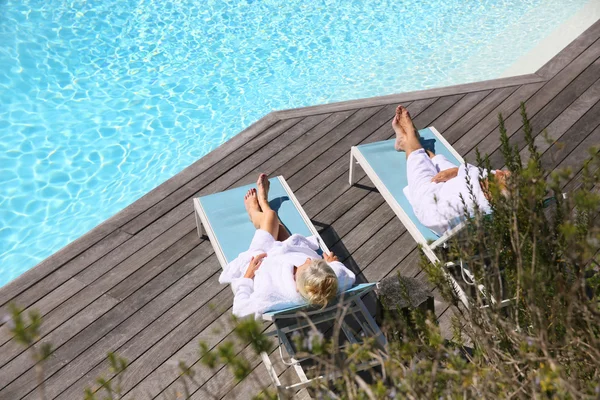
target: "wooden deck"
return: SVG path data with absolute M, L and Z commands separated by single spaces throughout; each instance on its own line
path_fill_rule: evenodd
M 101 374 L 110 377 L 105 359 L 107 351 L 115 351 L 131 362 L 122 384 L 128 398 L 153 398 L 178 389 L 178 359 L 190 365 L 198 362 L 198 339 L 214 345 L 230 338 L 231 326 L 228 321 L 232 299 L 231 289 L 217 283 L 220 267 L 208 240 L 197 237 L 191 198 L 196 195 L 212 193 L 255 181 L 258 172 L 284 176 L 329 246 L 367 281 L 376 281 L 396 272 L 426 280 L 420 269 L 415 242 L 363 174 L 357 186 L 348 186 L 349 149 L 353 145 L 392 138 L 390 122 L 397 104 L 407 105 L 419 129 L 433 124 L 468 161 L 473 161 L 476 147 L 491 155 L 494 167 L 501 167 L 497 116 L 500 111 L 506 118 L 506 127 L 514 142 L 524 146 L 518 104 L 525 100 L 536 136 L 545 128 L 550 137 L 562 143 L 549 145 L 539 137 L 537 144 L 544 151 L 542 162 L 548 168 L 571 167 L 576 176 L 591 145 L 600 145 L 600 20 L 535 74 L 437 89 L 271 113 L 104 223 L 0 289 L 1 316 L 10 302 L 40 311 L 44 317 L 42 341 L 51 342 L 55 350 L 45 364 L 45 382 L 48 398 L 71 399 L 83 398 L 83 389 Z M 37 399 L 35 373 L 31 356 L 12 340 L 6 325 L 0 327 L 0 400 Z M 227 369 L 212 371 L 198 367 L 193 398 L 249 398 L 259 390 L 249 380 L 237 385 Z M 435 307 L 442 328 L 447 330 L 453 310 L 438 300 Z M 269 382 L 262 365 L 253 372 L 253 377 Z M 573 189 L 578 183 L 577 175 L 564 189 Z

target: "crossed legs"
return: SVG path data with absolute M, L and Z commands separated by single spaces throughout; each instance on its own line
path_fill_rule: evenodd
M 268 200 L 268 193 L 270 184 L 266 174 L 260 174 L 257 183 L 257 189 L 253 188 L 248 191 L 244 198 L 245 207 L 252 222 L 255 228 L 267 231 L 278 241 L 283 241 L 288 238 L 290 234 L 280 221 L 276 212 L 271 209 Z

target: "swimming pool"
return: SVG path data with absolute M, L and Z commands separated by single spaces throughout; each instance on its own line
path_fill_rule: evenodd
M 122 209 L 270 111 L 494 78 L 585 4 L 587 0 L 560 1 L 556 0 L 444 0 L 420 1 L 358 0 L 354 1 L 196 0 L 0 0 L 2 15 L 0 37 L 0 286 L 7 282 Z M 508 40 L 493 42 L 511 29 L 517 29 Z M 475 54 L 486 62 L 469 63 Z

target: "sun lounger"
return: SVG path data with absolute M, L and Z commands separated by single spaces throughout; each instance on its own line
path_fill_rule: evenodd
M 386 347 L 387 341 L 361 299 L 375 288 L 376 283 L 367 283 L 354 286 L 338 296 L 335 302 L 322 309 L 317 309 L 304 305 L 276 311 L 263 313 L 263 320 L 274 322 L 275 330 L 271 332 L 280 341 L 280 354 L 282 358 L 281 346 L 285 347 L 290 359 L 289 364 L 293 366 L 300 379 L 300 383 L 283 387 L 267 354 L 263 352 L 261 356 L 271 379 L 278 390 L 298 390 L 310 383 L 300 362 L 296 359 L 294 346 L 290 338 L 292 333 L 304 331 L 313 324 L 318 324 L 338 318 L 340 309 L 344 310 L 345 315 L 354 317 L 364 334 L 376 338 L 381 347 Z M 256 185 L 248 185 L 193 199 L 199 236 L 204 231 L 210 240 L 220 264 L 223 268 L 240 253 L 247 250 L 255 231 L 253 224 L 249 220 L 243 201 L 245 193 Z M 327 247 L 284 179 L 280 176 L 270 179 L 269 202 L 288 231 L 306 236 L 316 235 L 322 251 L 329 252 Z M 353 329 L 343 321 L 341 328 L 348 342 L 353 343 L 358 341 Z M 372 367 L 374 363 L 370 363 L 362 369 Z M 314 378 L 330 378 L 332 376 L 319 376 Z M 310 318 L 310 324 L 305 317 Z
M 355 165 L 359 164 L 375 186 L 418 244 L 422 245 L 422 250 L 433 264 L 441 261 L 434 250 L 443 244 L 464 226 L 464 223 L 460 223 L 440 237 L 435 233 L 421 224 L 415 215 L 412 207 L 403 189 L 408 185 L 406 173 L 406 157 L 395 150 L 394 145 L 395 139 L 383 141 L 351 147 L 349 181 L 352 186 L 355 182 Z M 448 160 L 456 165 L 464 164 L 464 160 L 441 135 L 435 128 L 430 127 L 419 131 L 424 148 L 432 150 L 435 154 L 443 154 Z M 464 292 L 451 275 L 447 274 L 462 302 L 468 307 L 468 302 Z

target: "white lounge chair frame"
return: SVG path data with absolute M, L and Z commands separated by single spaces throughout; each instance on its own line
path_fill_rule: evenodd
M 352 146 L 350 154 L 349 179 L 350 185 L 354 185 L 356 176 L 355 171 L 355 166 L 359 165 L 370 179 L 388 204 L 392 209 L 418 244 L 420 244 L 424 253 L 433 264 L 441 262 L 434 250 L 440 246 L 444 246 L 447 241 L 465 227 L 464 222 L 449 230 L 442 236 L 433 242 L 429 243 L 414 223 L 380 179 L 361 152 L 358 147 Z M 465 307 L 469 308 L 469 302 L 463 290 L 451 274 L 448 273 L 444 270 L 445 275 L 452 284 L 459 298 Z M 463 158 L 458 153 L 434 127 L 429 127 L 436 137 L 456 158 L 461 164 L 465 163 Z M 475 277 L 468 271 L 464 270 L 462 271 L 468 275 L 469 279 L 473 281 Z M 485 295 L 485 288 L 481 285 L 477 285 L 478 289 Z M 500 304 L 505 305 L 511 300 L 503 300 Z M 453 266 L 455 263 L 447 263 L 446 266 Z M 491 302 L 495 303 L 495 299 L 491 298 Z
M 224 267 L 227 263 L 224 253 L 216 237 L 205 212 L 198 198 L 193 199 L 198 236 L 201 237 L 203 232 L 205 232 L 214 248 L 217 257 L 222 267 Z M 329 253 L 329 249 L 324 242 L 321 237 L 297 199 L 290 187 L 282 176 L 277 176 L 277 178 L 286 192 L 289 198 L 297 209 L 309 230 L 314 236 L 318 238 L 319 244 L 322 250 Z
M 294 357 L 295 352 L 287 336 L 296 331 L 301 331 L 310 325 L 306 322 L 300 322 L 280 328 L 277 324 L 277 320 L 296 318 L 300 316 L 315 316 L 315 320 L 320 323 L 338 318 L 337 310 L 341 307 L 345 309 L 344 316 L 353 315 L 365 334 L 370 333 L 384 350 L 387 345 L 387 340 L 362 300 L 365 295 L 375 289 L 376 284 L 369 284 L 365 289 L 340 300 L 337 304 L 318 310 L 309 311 L 301 310 L 301 314 L 296 311 L 285 315 L 280 312 L 264 313 L 263 320 L 274 322 L 275 330 L 268 333 L 268 335 L 277 337 L 279 341 L 280 353 L 282 360 L 285 364 L 293 366 L 301 382 L 286 386 L 282 385 L 267 352 L 260 353 L 262 360 L 272 381 L 280 395 L 286 396 L 293 391 L 300 390 L 308 386 L 316 379 L 333 379 L 338 375 L 332 374 L 324 375 L 309 379 L 301 365 L 301 361 Z M 203 231 L 207 235 L 214 249 L 221 266 L 225 267 L 227 261 L 208 218 L 198 197 L 193 199 L 198 234 L 201 238 Z M 282 176 L 277 176 L 279 181 L 310 231 L 317 239 L 322 250 L 329 253 L 329 250 L 316 229 L 289 186 Z M 357 339 L 353 334 L 351 328 L 343 321 L 341 327 L 343 332 L 350 343 L 357 343 Z M 367 369 L 380 364 L 379 362 L 368 362 L 356 366 L 358 371 Z M 290 358 L 290 362 L 283 361 L 283 356 L 280 346 L 284 346 Z M 363 324 L 355 314 L 360 314 L 367 323 Z

